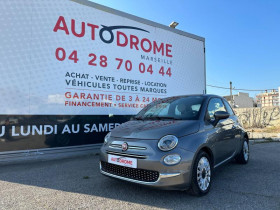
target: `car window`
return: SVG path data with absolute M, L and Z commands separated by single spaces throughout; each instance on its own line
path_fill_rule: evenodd
M 226 109 L 221 99 L 217 98 L 212 98 L 209 102 L 207 109 L 207 114 L 206 112 L 208 120 L 215 120 L 214 114 L 216 113 L 214 112 L 221 111 L 226 111 Z
M 156 119 L 163 119 L 186 120 L 198 120 L 201 108 L 204 98 L 201 96 L 185 96 L 183 97 L 172 97 L 164 99 L 163 99 L 153 102 L 146 107 L 138 113 L 135 117 L 135 118 L 147 120 Z
M 234 112 L 229 104 L 225 99 L 224 102 L 224 103 L 228 113 L 231 115 L 234 115 Z
M 189 111 L 195 112 L 199 112 L 201 105 L 202 104 L 197 104 L 190 106 L 190 110 Z M 175 115 L 179 116 L 183 114 L 182 113 L 180 110 L 179 112 L 181 104 L 180 104 L 176 106 L 175 111 Z
M 194 104 L 196 105 L 192 105 L 191 107 L 193 111 L 199 111 L 201 106 L 201 104 Z
M 169 103 L 160 103 L 162 104 L 158 104 L 154 106 L 150 109 L 144 114 L 144 117 L 153 115 L 162 116 L 168 115 L 168 113 L 170 105 Z

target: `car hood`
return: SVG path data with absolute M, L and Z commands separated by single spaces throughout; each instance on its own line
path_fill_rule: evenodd
M 199 128 L 199 121 L 169 120 L 146 121 L 142 121 L 140 120 L 136 121 L 132 120 L 122 124 L 114 129 L 111 133 L 112 138 L 113 137 L 127 138 L 150 139 L 159 139 L 164 136 L 167 135 L 174 135 L 178 137 L 179 137 L 191 134 L 198 132 Z

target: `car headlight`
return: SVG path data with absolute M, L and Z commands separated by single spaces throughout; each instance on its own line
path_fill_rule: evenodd
M 107 133 L 107 134 L 104 139 L 104 144 L 106 145 L 107 144 L 109 139 L 111 135 L 111 132 Z
M 159 140 L 158 144 L 158 148 L 163 151 L 169 151 L 173 149 L 177 146 L 178 142 L 178 138 L 176 136 L 172 135 L 167 135 L 163 137 Z

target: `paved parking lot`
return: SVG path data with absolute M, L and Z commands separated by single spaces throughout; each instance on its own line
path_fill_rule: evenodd
M 185 192 L 175 191 L 163 191 L 150 189 L 136 185 L 107 178 L 99 174 L 98 156 L 89 156 L 71 159 L 41 162 L 17 165 L 1 166 L 0 175 L 0 209 L 74 209 L 78 208 L 83 209 L 145 209 L 149 208 L 190 209 L 280 209 L 280 162 L 279 158 L 280 150 L 280 143 L 264 143 L 251 145 L 251 159 L 248 165 L 240 165 L 233 162 L 217 169 L 211 191 L 208 195 L 200 198 L 194 197 L 189 195 Z

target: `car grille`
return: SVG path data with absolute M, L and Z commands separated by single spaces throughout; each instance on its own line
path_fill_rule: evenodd
M 101 161 L 101 166 L 103 171 L 111 174 L 127 178 L 140 181 L 147 182 L 155 182 L 158 180 L 159 176 L 159 172 L 155 171 L 140 169 L 126 167 L 113 164 Z
M 141 150 L 145 150 L 148 148 L 140 146 L 136 146 L 128 145 L 128 149 Z M 111 148 L 117 148 L 122 149 L 122 144 L 114 144 L 112 143 L 108 146 Z

